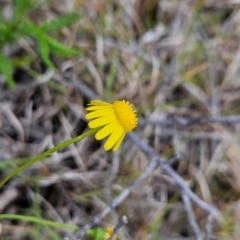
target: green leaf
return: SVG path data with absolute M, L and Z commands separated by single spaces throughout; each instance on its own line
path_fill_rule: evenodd
M 33 56 L 24 56 L 26 57 L 12 59 L 12 63 L 14 67 L 20 67 L 20 68 L 25 66 L 29 66 L 30 63 L 33 62 L 34 58 Z
M 1 22 L 0 25 L 0 47 L 2 47 L 6 44 L 10 44 L 9 43 L 16 40 L 17 39 L 17 35 L 15 31 L 13 30 L 14 28 L 12 22 L 10 22 L 4 21 L 6 22 Z
M 79 55 L 84 53 L 80 50 L 69 47 L 62 44 L 50 37 L 45 34 L 45 31 L 31 22 L 26 20 L 24 22 L 20 28 L 20 31 L 24 34 L 28 36 L 36 38 L 38 42 L 40 55 L 47 66 L 51 68 L 54 68 L 54 66 L 49 57 L 49 56 L 51 52 L 60 55 L 64 56 Z
M 29 9 L 32 4 L 32 0 L 15 0 L 13 1 L 14 3 L 14 20 L 18 20 L 28 9 L 29 11 Z
M 25 35 L 31 37 L 36 37 L 36 34 L 40 32 L 39 29 L 40 28 L 31 22 L 31 21 L 27 19 L 23 19 L 21 23 L 18 27 L 18 30 L 21 35 Z
M 90 237 L 94 240 L 105 240 L 106 238 L 106 230 L 103 229 L 99 227 L 95 227 L 97 228 L 90 229 L 87 233 L 86 235 Z
M 12 61 L 6 57 L 1 53 L 0 54 L 0 71 L 2 72 L 6 79 L 6 82 L 9 88 L 14 89 L 15 87 L 15 83 L 12 76 L 13 68 Z
M 51 51 L 55 53 L 63 56 L 76 55 L 81 55 L 84 53 L 81 50 L 75 49 L 62 44 L 58 42 L 52 38 L 51 38 L 47 36 L 46 35 L 46 39 L 49 45 Z
M 55 67 L 51 60 L 50 59 L 50 51 L 48 43 L 46 36 L 42 34 L 38 34 L 37 40 L 38 42 L 38 46 L 40 55 L 45 64 L 51 69 L 55 69 Z
M 62 29 L 62 28 L 70 25 L 78 21 L 80 18 L 79 14 L 75 13 L 73 13 L 60 17 L 57 19 L 50 22 L 45 22 L 41 27 L 44 31 L 57 30 Z

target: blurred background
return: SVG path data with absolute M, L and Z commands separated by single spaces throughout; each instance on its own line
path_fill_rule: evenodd
M 135 133 L 166 160 L 180 153 L 180 159 L 171 165 L 201 199 L 219 208 L 224 220 L 220 225 L 213 221 L 212 239 L 240 239 L 240 144 L 240 124 L 211 123 L 181 126 L 169 124 L 165 126 L 144 123 L 144 121 L 166 121 L 177 118 L 194 118 L 240 115 L 240 1 L 236 0 L 50 0 L 0 0 L 0 177 L 2 178 L 31 158 L 63 141 L 79 135 L 88 129 L 85 117 L 85 108 L 93 92 L 102 100 L 111 102 L 122 98 L 133 103 L 141 122 Z M 149 159 L 127 138 L 119 151 L 115 153 L 103 151 L 102 142 L 96 142 L 92 136 L 56 153 L 44 160 L 35 164 L 9 181 L 0 191 L 0 213 L 19 215 L 19 219 L 7 219 L 0 215 L 1 229 L 0 239 L 24 240 L 29 239 L 60 239 L 72 233 L 73 229 L 29 222 L 21 216 L 31 216 L 60 223 L 82 226 L 105 207 L 140 175 L 149 163 Z M 187 218 L 177 184 L 157 168 L 141 185 L 136 187 L 125 201 L 102 220 L 100 227 L 115 226 L 119 217 L 126 214 L 129 222 L 119 233 L 119 239 L 127 240 L 152 239 L 172 240 L 195 239 Z M 207 219 L 207 213 L 194 204 L 197 222 L 203 232 Z

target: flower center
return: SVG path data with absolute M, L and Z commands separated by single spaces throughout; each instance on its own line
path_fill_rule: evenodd
M 113 103 L 113 107 L 115 111 L 117 118 L 120 123 L 128 133 L 129 131 L 133 130 L 136 127 L 138 123 L 138 119 L 136 115 L 136 110 L 134 110 L 132 109 L 132 105 L 130 105 L 128 101 L 123 100 L 121 101 L 116 101 Z

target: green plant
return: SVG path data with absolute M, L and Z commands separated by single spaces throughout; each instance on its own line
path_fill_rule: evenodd
M 80 55 L 84 53 L 81 50 L 70 47 L 63 44 L 59 42 L 53 37 L 49 36 L 49 34 L 60 30 L 64 27 L 70 25 L 79 20 L 80 16 L 73 12 L 49 22 L 43 22 L 42 24 L 38 25 L 32 21 L 28 15 L 29 11 L 39 6 L 35 1 L 29 0 L 20 0 L 22 1 L 14 0 L 14 8 L 13 15 L 11 20 L 5 18 L 1 9 L 0 10 L 0 60 L 1 64 L 0 67 L 0 72 L 5 76 L 6 82 L 9 88 L 14 88 L 15 85 L 13 77 L 13 73 L 17 63 L 15 63 L 22 59 L 13 59 L 8 56 L 4 53 L 4 49 L 6 45 L 12 44 L 18 40 L 24 38 L 31 38 L 35 40 L 39 54 L 41 59 L 48 68 L 55 69 L 55 66 L 50 57 L 50 54 L 60 55 L 64 57 L 68 57 L 74 55 Z

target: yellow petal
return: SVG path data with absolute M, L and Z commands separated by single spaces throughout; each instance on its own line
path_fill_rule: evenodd
M 102 128 L 96 133 L 95 138 L 98 140 L 100 140 L 106 137 L 112 133 L 115 129 L 115 127 L 116 123 L 114 122 L 112 122 Z
M 108 106 L 112 105 L 112 104 L 105 102 L 97 100 L 92 100 L 90 103 L 90 105 L 102 106 L 106 105 L 104 106 Z
M 118 140 L 113 149 L 113 151 L 117 151 L 123 140 L 126 134 L 126 131 L 124 131 L 122 135 Z
M 106 125 L 111 122 L 115 122 L 116 120 L 116 116 L 114 115 L 108 115 L 110 116 L 106 116 L 95 119 L 89 122 L 88 126 L 90 127 L 88 128 L 95 128 Z
M 112 106 L 89 106 L 91 107 L 87 107 L 86 110 L 89 111 L 97 110 L 101 110 L 109 108 L 110 108 L 111 110 Z
M 116 143 L 119 139 L 124 131 L 124 128 L 119 124 L 115 124 L 114 129 L 114 130 L 110 136 L 107 140 L 104 146 L 104 149 L 107 151 L 111 149 Z
M 103 239 L 108 240 L 109 240 L 112 236 L 114 232 L 114 230 L 112 228 L 108 227 L 106 229 L 105 238 Z M 114 240 L 117 238 L 115 237 L 114 237 Z
M 87 114 L 86 114 L 85 118 L 88 119 L 96 118 L 110 115 L 114 115 L 115 113 L 113 109 L 109 108 L 109 109 L 98 110 L 91 112 Z

